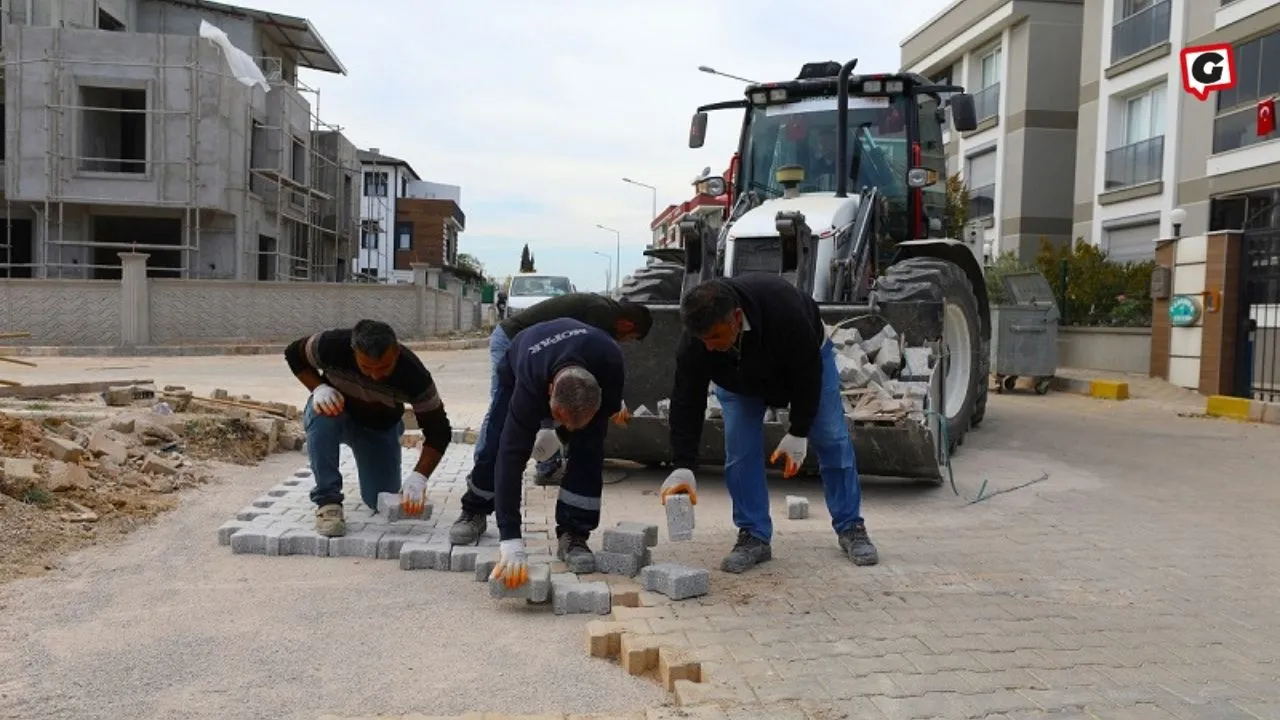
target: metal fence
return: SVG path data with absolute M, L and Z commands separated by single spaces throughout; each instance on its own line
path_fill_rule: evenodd
M 1105 188 L 1109 190 L 1122 188 L 1160 180 L 1162 176 L 1165 137 L 1157 136 L 1107 151 L 1105 159 Z
M 982 89 L 973 94 L 976 118 L 978 122 L 997 116 L 999 112 L 999 108 L 1001 84 L 997 82 Z
M 1266 402 L 1280 402 L 1280 227 L 1246 231 L 1242 234 L 1240 314 L 1239 323 L 1239 351 L 1237 355 L 1237 373 L 1240 395 Z
M 1114 23 L 1112 31 L 1111 62 L 1114 63 L 1142 52 L 1161 43 L 1168 41 L 1170 36 L 1171 0 L 1163 0 Z

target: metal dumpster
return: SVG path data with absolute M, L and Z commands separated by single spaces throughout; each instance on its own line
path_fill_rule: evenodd
M 993 331 L 991 345 L 991 366 L 997 382 L 997 392 L 1012 391 L 1019 377 L 1035 378 L 1034 390 L 1039 394 L 1047 393 L 1058 366 L 1057 332 L 1060 315 L 1052 289 L 1042 274 L 1035 270 L 1005 274 L 1001 280 L 1010 303 L 991 307 Z

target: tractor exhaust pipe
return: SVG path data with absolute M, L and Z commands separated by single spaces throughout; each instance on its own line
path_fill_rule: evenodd
M 848 85 L 851 74 L 858 62 L 856 58 L 849 61 L 842 66 L 837 77 L 837 174 L 836 197 L 843 198 L 848 196 L 849 174 L 848 119 L 849 89 Z

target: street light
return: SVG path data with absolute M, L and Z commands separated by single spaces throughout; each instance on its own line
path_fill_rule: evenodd
M 651 205 L 650 228 L 657 215 L 657 187 L 628 178 L 624 177 L 622 181 L 630 184 L 649 189 L 651 192 Z
M 593 253 L 606 259 L 607 262 L 606 267 L 606 285 L 605 290 L 607 295 L 610 291 L 610 284 L 611 268 L 610 266 L 613 260 L 611 256 L 605 253 L 598 251 L 593 251 Z
M 616 248 L 615 265 L 616 263 L 615 278 L 620 278 L 620 231 L 597 223 L 596 228 L 615 233 Z
M 755 81 L 751 80 L 727 73 L 722 72 L 705 65 L 700 65 L 697 70 L 708 74 L 717 75 L 750 84 L 759 84 Z

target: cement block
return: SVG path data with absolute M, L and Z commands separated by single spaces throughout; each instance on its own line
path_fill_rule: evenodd
M 406 529 L 399 529 L 399 532 L 387 532 L 382 535 L 378 542 L 377 549 L 377 557 L 380 559 L 398 559 L 403 545 L 409 542 L 417 542 L 421 539 L 408 534 Z
M 635 555 L 640 555 L 649 547 L 644 531 L 637 531 L 621 528 L 610 528 L 603 531 L 603 540 L 602 549 L 607 552 L 620 553 Z
M 349 529 L 348 533 L 341 537 L 331 538 L 329 544 L 329 557 L 360 557 L 373 559 L 378 557 L 378 544 L 384 533 L 380 531 L 361 530 L 353 532 Z
M 244 528 L 230 535 L 230 546 L 233 554 L 266 554 L 267 547 L 266 528 Z
M 660 563 L 642 568 L 640 578 L 645 590 L 662 594 L 673 600 L 680 600 L 705 595 L 709 592 L 710 573 L 706 569 L 672 563 Z
M 481 548 L 474 546 L 453 546 L 451 552 L 449 569 L 454 572 L 458 572 L 475 571 L 477 557 L 481 553 Z
M 617 529 L 632 532 L 640 532 L 644 537 L 644 542 L 647 547 L 655 547 L 658 542 L 658 525 L 654 524 L 624 521 L 617 524 Z
M 281 538 L 292 528 L 289 524 L 278 523 L 270 527 L 263 529 L 262 532 L 266 540 L 266 550 L 265 554 L 269 556 L 277 556 L 281 555 Z
M 441 541 L 422 542 L 416 539 L 401 545 L 399 554 L 400 568 L 406 570 L 430 569 L 435 570 L 448 570 L 450 566 L 451 547 L 447 542 Z
M 299 555 L 323 557 L 328 556 L 330 538 L 317 534 L 313 530 L 293 528 L 288 530 L 279 538 L 279 555 L 286 556 Z
M 479 547 L 474 562 L 474 579 L 478 582 L 487 582 L 490 574 L 496 565 L 500 555 L 499 550 L 495 548 Z
M 218 544 L 224 546 L 230 546 L 232 535 L 238 531 L 246 528 L 250 526 L 250 522 L 239 520 L 232 520 L 225 523 L 218 528 Z
M 901 374 L 900 379 L 907 381 L 927 381 L 931 373 L 930 367 L 932 356 L 932 350 L 927 347 L 908 347 L 903 349 L 904 363 Z
M 488 581 L 491 598 L 500 599 L 523 599 L 536 603 L 546 602 L 551 596 L 551 569 L 549 564 L 529 564 L 529 578 L 525 584 L 515 589 L 508 589 L 500 579 L 493 579 Z
M 556 615 L 573 614 L 592 614 L 607 615 L 611 610 L 611 593 L 608 584 L 602 581 L 553 584 L 553 611 Z
M 669 496 L 666 500 L 665 506 L 667 518 L 669 540 L 675 542 L 687 541 L 692 540 L 692 533 L 695 526 L 694 509 L 690 497 L 684 494 Z
M 648 565 L 651 561 L 650 551 L 646 547 L 642 554 L 637 554 L 609 552 L 604 551 L 596 553 L 596 572 L 627 577 L 635 577 L 644 566 Z
M 431 517 L 433 509 L 431 504 L 427 503 L 423 511 L 417 514 L 406 514 L 401 505 L 401 495 L 397 493 L 378 493 L 376 512 L 388 522 L 395 522 L 406 519 L 425 520 Z
M 237 512 L 235 520 L 250 521 L 259 516 L 272 514 L 272 512 L 266 508 L 255 506 L 251 506 L 242 509 Z
M 809 518 L 809 501 L 805 497 L 788 495 L 786 498 L 788 513 L 788 518 L 794 520 L 799 520 Z

